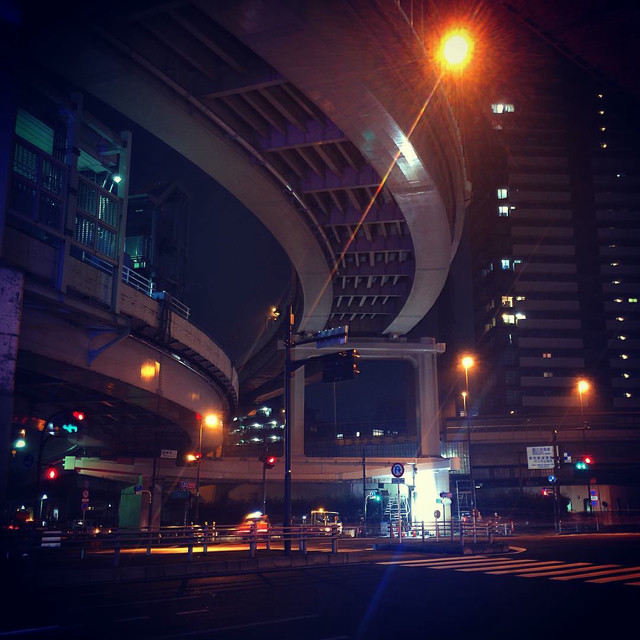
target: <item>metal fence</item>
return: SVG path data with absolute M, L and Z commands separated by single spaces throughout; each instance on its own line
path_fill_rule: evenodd
M 386 540 L 393 542 L 444 542 L 448 540 L 461 544 L 471 541 L 491 541 L 494 536 L 512 535 L 513 529 L 511 523 L 465 523 L 456 521 L 446 523 L 434 521 L 405 524 L 399 529 L 396 523 L 384 523 L 375 531 L 361 527 L 297 525 L 286 527 L 262 523 L 249 523 L 233 526 L 220 526 L 215 524 L 163 527 L 157 529 L 85 528 L 79 530 L 47 529 L 14 532 L 13 536 L 6 536 L 2 539 L 4 556 L 26 555 L 37 550 L 41 553 L 62 553 L 66 558 L 86 559 L 92 557 L 111 557 L 113 565 L 118 567 L 122 553 L 134 553 L 148 556 L 167 553 L 186 554 L 185 560 L 190 562 L 195 554 L 202 555 L 219 551 L 247 551 L 252 559 L 259 549 L 282 549 L 288 543 L 289 548 L 305 554 L 310 550 L 338 553 L 349 539 L 359 538 L 372 541 Z

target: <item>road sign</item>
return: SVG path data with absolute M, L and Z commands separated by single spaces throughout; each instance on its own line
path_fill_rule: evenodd
M 176 459 L 177 457 L 177 450 L 167 449 L 162 449 L 160 453 L 160 457 L 166 459 Z
M 400 463 L 394 463 L 391 468 L 391 472 L 392 474 L 395 478 L 399 478 L 403 476 L 404 474 L 404 466 Z
M 552 444 L 547 446 L 541 446 L 527 447 L 527 453 L 528 469 L 554 469 L 554 456 Z
M 441 517 L 441 512 L 439 510 L 435 510 L 434 513 L 434 517 L 436 520 Z
M 337 344 L 345 344 L 348 339 L 349 326 L 344 326 L 317 332 L 315 338 L 317 347 L 320 348 Z
M 405 479 L 403 478 L 392 478 L 392 484 L 403 484 L 405 483 Z

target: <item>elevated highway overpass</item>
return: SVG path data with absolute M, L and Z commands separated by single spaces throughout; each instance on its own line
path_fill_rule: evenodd
M 432 34 L 416 26 L 397 4 L 331 1 L 306 5 L 277 0 L 267 6 L 240 2 L 116 3 L 108 14 L 77 6 L 77 14 L 43 24 L 27 12 L 18 33 L 20 62 L 8 75 L 14 107 L 30 108 L 25 88 L 32 80 L 40 90 L 69 80 L 81 92 L 63 105 L 65 146 L 57 156 L 22 139 L 22 147 L 38 158 L 40 170 L 52 162 L 66 181 L 59 194 L 7 161 L 1 180 L 9 205 L 4 214 L 3 252 L 7 298 L 14 299 L 5 336 L 17 336 L 5 360 L 5 392 L 15 386 L 19 412 L 8 399 L 3 406 L 4 421 L 18 413 L 33 416 L 33 404 L 72 405 L 81 397 L 100 393 L 102 441 L 111 452 L 140 451 L 143 456 L 160 444 L 176 449 L 195 442 L 199 417 L 210 411 L 233 412 L 239 396 L 238 373 L 221 350 L 164 301 L 123 284 L 123 220 L 100 221 L 118 244 L 106 255 L 104 247 L 82 235 L 88 216 L 78 203 L 88 176 L 121 173 L 125 181 L 115 189 L 121 217 L 126 211 L 128 168 L 136 141 L 110 133 L 83 111 L 81 91 L 93 95 L 160 138 L 224 186 L 261 220 L 287 252 L 302 289 L 295 331 L 305 336 L 328 327 L 349 324 L 352 337 L 391 338 L 382 357 L 397 357 L 397 339 L 411 330 L 431 308 L 440 293 L 459 242 L 469 189 L 455 117 L 429 52 Z M 417 412 L 424 429 L 415 454 L 439 468 L 435 368 L 436 349 L 432 349 L 424 365 L 430 372 Z M 53 225 L 41 213 L 28 212 L 15 196 L 17 183 L 56 201 L 65 211 Z M 141 366 L 155 362 L 156 379 L 141 381 Z M 329 467 L 298 457 L 312 475 Z M 413 121 L 430 94 L 430 105 L 409 138 Z M 96 190 L 108 202 L 114 193 L 111 181 Z M 227 473 L 254 475 L 255 462 Z M 94 147 L 78 136 L 88 121 Z M 212 478 L 232 463 L 216 460 Z M 14 127 L 15 111 L 7 110 L 4 122 Z M 89 439 L 75 444 L 91 449 Z M 97 166 L 81 164 L 91 156 Z

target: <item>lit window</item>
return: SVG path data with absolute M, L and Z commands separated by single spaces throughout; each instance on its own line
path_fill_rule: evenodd
M 638 301 L 638 299 L 634 297 L 632 297 L 628 299 L 629 304 L 630 303 L 637 303 Z
M 632 396 L 633 395 L 629 392 L 625 392 L 625 394 L 624 394 L 626 398 L 631 398 Z
M 621 322 L 625 321 L 624 320 L 624 317 L 618 316 L 617 318 L 616 316 L 616 321 Z
M 542 354 L 543 359 L 544 358 L 548 358 L 547 359 L 552 357 L 552 354 L 550 352 L 546 352 Z
M 624 341 L 628 338 L 624 335 L 620 335 L 616 337 L 618 338 L 618 339 L 622 341 Z
M 497 191 L 497 198 L 500 199 L 506 199 L 508 196 L 508 189 L 506 188 L 498 188 Z
M 515 269 L 515 266 L 521 264 L 522 262 L 522 260 L 520 259 L 515 259 L 514 258 L 513 263 Z
M 611 262 L 610 265 L 616 267 L 617 265 L 618 267 L 620 263 L 618 262 Z
M 630 357 L 626 354 L 621 354 L 620 357 L 621 359 L 626 360 Z
M 357 431 L 356 430 L 355 437 L 359 438 L 360 437 L 360 433 L 361 432 Z
M 598 93 L 600 94 L 597 94 L 597 97 L 601 99 L 603 98 L 603 94 L 602 93 Z
M 619 280 L 615 280 L 611 282 L 613 283 L 611 284 L 618 285 L 621 283 Z
M 524 313 L 520 312 L 519 312 L 515 314 L 516 318 L 516 320 L 522 320 L 526 319 L 526 315 Z
M 509 307 L 513 307 L 513 297 L 511 296 L 505 296 L 503 295 L 501 299 L 502 306 Z
M 516 296 L 516 300 L 518 301 L 522 301 L 526 300 L 526 297 L 524 296 Z M 516 262 L 515 260 L 514 263 Z
M 602 149 L 606 149 L 608 145 L 606 142 L 602 142 L 601 141 L 600 146 Z
M 337 439 L 344 439 L 344 434 L 342 433 L 338 433 L 336 436 Z
M 506 270 L 510 269 L 510 260 L 508 259 L 503 258 L 502 260 L 501 258 L 501 268 L 502 270 Z
M 546 371 L 544 372 L 543 373 L 543 377 L 548 378 L 549 378 L 553 377 L 553 372 Z
M 502 319 L 505 324 L 515 324 L 516 320 L 514 315 L 512 314 L 506 314 L 506 313 L 502 315 Z
M 607 131 L 606 130 L 606 127 L 602 127 L 599 129 L 603 132 Z
M 622 377 L 626 379 L 629 379 L 630 378 L 630 374 L 626 372 L 624 373 L 622 373 Z
M 498 114 L 514 112 L 516 107 L 510 103 L 494 103 L 490 106 L 493 113 Z
M 380 429 L 373 429 L 372 433 L 374 437 L 379 437 L 384 436 L 384 430 Z
M 604 113 L 604 110 L 599 110 L 599 115 L 604 115 L 605 111 Z
M 498 206 L 498 213 L 499 217 L 509 217 L 509 207 L 504 205 L 500 205 L 502 206 Z

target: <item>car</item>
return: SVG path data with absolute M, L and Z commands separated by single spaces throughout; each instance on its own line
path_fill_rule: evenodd
M 254 534 L 261 535 L 265 535 L 269 532 L 270 524 L 268 516 L 259 512 L 254 512 L 247 515 L 242 523 L 237 528 L 237 532 L 240 536 L 247 537 Z

